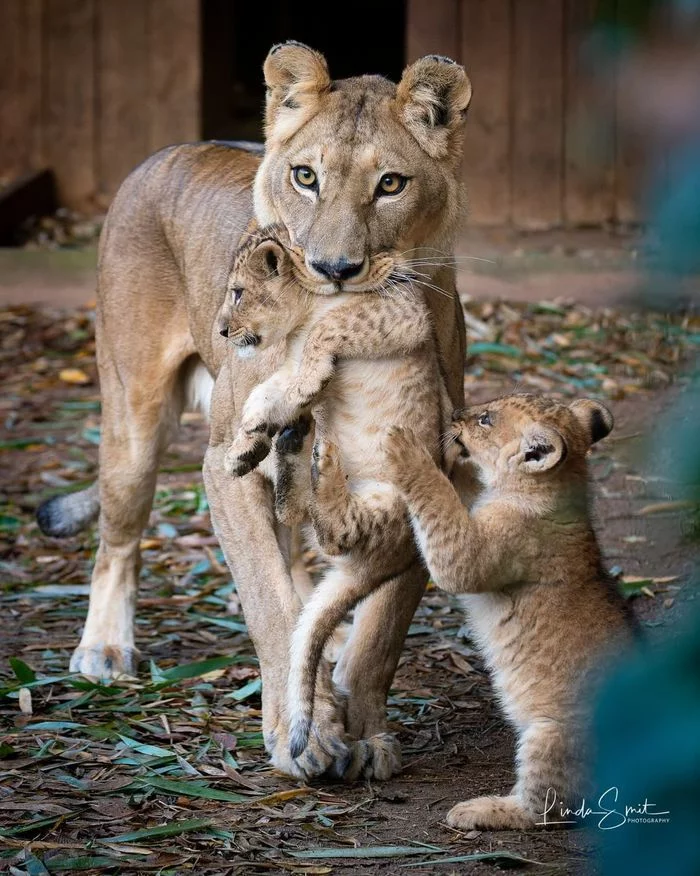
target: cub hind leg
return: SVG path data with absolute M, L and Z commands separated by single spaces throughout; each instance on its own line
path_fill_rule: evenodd
M 549 719 L 540 719 L 529 724 L 519 739 L 517 758 L 517 782 L 509 795 L 478 797 L 456 804 L 447 815 L 447 823 L 460 830 L 479 829 L 527 829 L 539 826 L 572 825 L 576 820 L 566 809 L 572 812 L 581 805 L 585 782 L 585 759 L 582 749 L 582 734 L 570 724 Z
M 303 538 L 299 524 L 305 522 L 308 518 L 311 501 L 310 462 L 307 437 L 311 428 L 311 417 L 306 413 L 295 423 L 282 429 L 275 442 L 276 461 L 275 510 L 278 521 L 293 529 L 290 573 L 297 593 L 304 604 L 308 602 L 315 590 L 315 586 L 302 558 Z M 332 663 L 336 663 L 349 637 L 349 624 L 341 623 L 333 632 L 325 647 L 324 656 Z
M 337 446 L 319 439 L 314 446 L 311 472 L 313 496 L 311 515 L 319 545 L 328 555 L 337 556 L 350 553 L 359 546 L 362 552 L 365 565 L 375 559 L 379 559 L 378 575 L 392 562 L 385 552 L 378 558 L 371 556 L 374 552 L 390 543 L 390 530 L 408 530 L 403 502 L 394 488 L 388 485 L 373 485 L 367 489 L 350 492 Z

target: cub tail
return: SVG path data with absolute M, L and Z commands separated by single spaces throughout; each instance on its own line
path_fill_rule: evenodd
M 289 743 L 291 756 L 296 759 L 303 753 L 308 744 L 313 725 L 313 710 L 317 675 L 325 645 L 348 613 L 359 603 L 394 576 L 371 580 L 357 580 L 340 566 L 334 566 L 323 577 L 304 606 L 292 636 L 288 688 Z
M 75 535 L 98 517 L 100 508 L 98 484 L 96 482 L 89 487 L 83 490 L 63 495 L 54 496 L 40 505 L 36 513 L 36 518 L 41 531 L 48 536 L 63 538 Z

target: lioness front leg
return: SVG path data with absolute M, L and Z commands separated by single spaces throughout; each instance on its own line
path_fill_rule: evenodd
M 271 486 L 260 474 L 254 473 L 245 479 L 231 481 L 224 469 L 223 460 L 226 444 L 210 445 L 205 457 L 204 479 L 211 510 L 213 525 L 228 564 L 237 583 L 250 635 L 260 662 L 263 705 L 263 732 L 266 748 L 275 767 L 288 774 L 306 781 L 328 772 L 338 776 L 343 774 L 351 757 L 344 726 L 344 703 L 335 694 L 327 667 L 317 689 L 317 731 L 307 750 L 297 759 L 292 757 L 289 748 L 286 690 L 291 635 L 300 607 L 276 527 Z

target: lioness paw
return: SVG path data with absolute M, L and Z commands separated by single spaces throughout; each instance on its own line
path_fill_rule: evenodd
M 139 653 L 136 648 L 113 645 L 94 645 L 89 647 L 78 647 L 73 653 L 70 663 L 70 671 L 94 679 L 105 679 L 132 678 L 137 676 L 139 657 Z
M 272 765 L 286 774 L 303 781 L 308 781 L 326 774 L 334 778 L 342 778 L 352 757 L 344 724 L 342 703 L 331 696 L 325 696 L 316 700 L 314 710 L 314 719 L 310 727 L 306 745 L 301 753 L 294 745 L 296 757 L 292 754 L 292 741 L 287 724 L 281 722 L 270 732 L 264 732 L 265 747 L 269 754 Z
M 386 781 L 401 770 L 401 750 L 400 745 L 395 735 L 390 733 L 380 733 L 368 738 L 355 741 L 351 746 L 352 758 L 343 777 L 346 781 L 354 781 L 359 777 L 381 781 Z
M 456 804 L 447 815 L 446 821 L 450 826 L 460 830 L 482 829 L 489 830 L 522 829 L 529 829 L 535 826 L 534 820 L 523 808 L 520 798 L 514 795 L 508 796 L 489 796 L 476 798 Z

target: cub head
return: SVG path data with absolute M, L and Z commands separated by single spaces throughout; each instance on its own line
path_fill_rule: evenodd
M 227 281 L 226 296 L 218 318 L 218 330 L 237 350 L 239 357 L 248 357 L 284 339 L 302 318 L 306 294 L 295 279 L 294 267 L 295 255 L 289 245 L 289 239 L 283 228 L 275 227 L 251 233 L 238 248 Z
M 432 54 L 407 67 L 398 86 L 379 75 L 332 81 L 324 56 L 304 45 L 292 42 L 274 46 L 263 67 L 267 87 L 265 156 L 257 174 L 254 189 L 255 214 L 260 224 L 282 223 L 289 231 L 293 244 L 304 251 L 306 271 L 319 292 L 362 291 L 377 287 L 376 269 L 389 253 L 397 259 L 425 246 L 449 253 L 460 210 L 460 169 L 463 126 L 472 88 L 463 68 L 448 58 Z
M 548 398 L 524 394 L 515 394 L 457 411 L 453 415 L 452 436 L 461 448 L 464 456 L 468 456 L 477 467 L 485 484 L 490 485 L 522 479 L 582 475 L 586 472 L 586 455 L 591 445 L 608 435 L 613 427 L 613 416 L 605 406 L 594 400 L 582 399 L 567 405 Z

